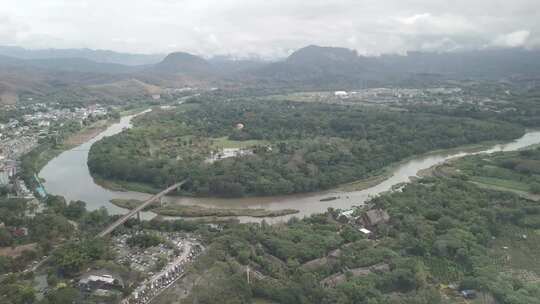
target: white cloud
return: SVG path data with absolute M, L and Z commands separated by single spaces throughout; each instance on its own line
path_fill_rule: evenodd
M 256 54 L 266 57 L 278 57 L 287 55 L 292 50 L 311 44 L 342 46 L 356 49 L 362 54 L 401 53 L 411 50 L 448 50 L 482 48 L 488 45 L 501 47 L 514 46 L 534 47 L 540 44 L 540 2 L 536 0 L 462 0 L 444 1 L 422 0 L 232 0 L 113 0 L 0 0 L 0 44 L 16 44 L 28 47 L 86 47 L 145 53 L 157 52 L 186 51 L 202 55 L 229 54 L 240 56 Z
M 494 46 L 509 47 L 520 47 L 525 45 L 527 41 L 530 36 L 530 32 L 526 30 L 521 30 L 513 32 L 512 32 L 508 34 L 500 35 L 494 39 L 493 44 Z
M 416 14 L 412 16 L 408 17 L 397 18 L 399 21 L 406 25 L 412 25 L 418 22 L 418 21 L 427 19 L 431 17 L 431 14 L 427 13 L 422 13 L 424 14 Z

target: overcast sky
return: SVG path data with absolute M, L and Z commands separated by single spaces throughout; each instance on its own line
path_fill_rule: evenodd
M 277 0 L 30 0 L 0 0 L 0 44 L 21 46 L 31 48 L 90 48 L 142 53 L 165 53 L 173 51 L 185 51 L 206 56 L 221 54 L 240 56 L 258 55 L 268 58 L 283 57 L 295 49 L 311 44 L 354 48 L 361 54 L 402 53 L 410 50 L 448 51 L 461 49 L 522 46 L 532 48 L 540 46 L 540 0 Z

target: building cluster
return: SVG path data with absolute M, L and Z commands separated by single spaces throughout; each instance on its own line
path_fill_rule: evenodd
M 132 269 L 144 274 L 149 275 L 129 296 L 122 301 L 123 304 L 139 304 L 148 303 L 156 296 L 183 276 L 186 264 L 191 262 L 204 249 L 196 239 L 186 237 L 178 233 L 165 233 L 163 232 L 158 234 L 164 241 L 164 243 L 145 249 L 135 247 L 131 247 L 126 243 L 130 236 L 126 234 L 113 237 L 113 242 L 117 256 L 115 263 L 122 264 L 128 266 Z M 159 261 L 164 258 L 166 261 L 165 266 L 160 266 Z M 156 270 L 159 265 L 161 269 Z
M 460 88 L 447 88 L 442 87 L 438 88 L 417 89 L 409 88 L 374 88 L 351 91 L 334 91 L 334 97 L 345 100 L 346 99 L 377 103 L 398 103 L 413 100 L 417 102 L 427 101 L 431 103 L 436 102 L 441 98 L 447 99 L 449 97 L 454 97 L 459 96 L 462 91 Z
M 201 251 L 203 249 L 200 246 L 190 247 L 185 246 L 184 250 L 188 250 L 184 253 L 181 253 L 166 266 L 165 269 L 143 282 L 129 297 L 122 301 L 122 304 L 144 304 L 149 303 L 165 289 L 170 286 L 184 275 L 186 264 L 191 262 Z
M 18 196 L 28 198 L 33 197 L 32 192 L 27 187 L 22 180 L 17 178 L 20 164 L 20 158 L 37 146 L 40 139 L 49 136 L 55 135 L 54 126 L 62 126 L 67 121 L 77 121 L 81 123 L 90 118 L 101 117 L 108 114 L 107 109 L 98 104 L 86 107 L 74 108 L 59 108 L 57 104 L 47 105 L 40 103 L 30 105 L 12 106 L 8 109 L 14 112 L 24 113 L 17 117 L 13 117 L 6 123 L 0 123 L 0 186 L 5 186 L 12 185 L 15 191 Z
M 390 216 L 384 209 L 373 208 L 366 211 L 360 212 L 360 215 L 356 215 L 357 213 L 356 209 L 351 209 L 343 211 L 338 215 L 338 219 L 342 221 L 346 221 L 355 226 L 358 230 L 369 238 L 373 238 L 375 234 L 374 233 L 381 224 L 385 224 L 390 220 Z
M 185 242 L 185 239 L 182 235 L 174 233 L 159 233 L 159 236 L 166 242 L 155 246 L 143 249 L 136 247 L 130 247 L 127 242 L 132 235 L 130 234 L 124 234 L 113 237 L 114 250 L 116 253 L 116 257 L 115 262 L 124 265 L 129 266 L 130 269 L 144 273 L 151 273 L 154 269 L 157 262 L 163 257 L 164 257 L 168 260 L 172 259 L 177 251 L 179 246 Z M 176 246 L 170 246 L 170 244 L 174 244 Z
M 254 154 L 253 149 L 249 148 L 224 148 L 215 152 L 213 150 L 211 154 L 205 161 L 207 163 L 213 163 L 220 160 L 228 158 L 236 157 L 240 157 Z
M 107 269 L 98 269 L 90 270 L 80 276 L 78 282 L 78 288 L 84 293 L 85 298 L 100 299 L 113 299 L 115 303 L 120 302 L 124 304 L 139 304 L 148 303 L 156 296 L 183 276 L 186 265 L 202 252 L 203 248 L 197 239 L 173 232 L 155 232 L 162 240 L 162 244 L 147 248 L 129 247 L 127 240 L 134 235 L 128 234 L 117 235 L 112 238 L 113 249 L 116 253 L 115 264 L 128 266 L 130 270 L 135 271 L 138 275 L 131 273 L 122 276 L 115 272 Z M 141 276 L 142 274 L 143 281 L 134 281 L 133 278 Z M 122 300 L 121 300 L 127 289 L 131 292 Z
M 334 215 L 337 220 L 341 222 L 346 222 L 354 227 L 369 239 L 375 239 L 380 226 L 390 221 L 390 216 L 385 210 L 377 208 L 359 208 L 357 209 L 351 209 L 342 211 Z M 351 269 L 346 268 L 324 278 L 319 282 L 322 287 L 329 288 L 333 288 L 351 278 L 367 276 L 373 273 L 381 273 L 390 272 L 390 266 L 385 262 L 362 267 Z M 324 268 L 329 269 L 333 269 L 338 265 L 343 253 L 343 249 L 339 248 L 329 252 L 326 256 L 309 261 L 303 264 L 301 268 L 306 271 L 318 271 Z M 351 243 L 345 245 L 345 248 L 353 244 Z
M 86 107 L 68 108 L 53 108 L 43 105 L 34 112 L 30 114 L 25 114 L 22 118 L 25 123 L 40 127 L 49 127 L 51 123 L 72 120 L 83 121 L 91 117 L 101 117 L 107 115 L 108 113 L 107 109 L 98 104 L 97 104 Z

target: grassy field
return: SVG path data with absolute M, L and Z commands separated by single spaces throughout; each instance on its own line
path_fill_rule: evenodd
M 97 177 L 93 177 L 95 183 L 107 189 L 115 191 L 131 191 L 155 194 L 159 193 L 162 189 L 155 188 L 149 185 L 139 183 L 120 181 L 107 180 Z
M 192 217 L 229 217 L 240 216 L 263 217 L 274 217 L 298 213 L 298 210 L 288 209 L 277 210 L 255 209 L 248 209 L 250 208 L 240 209 L 214 208 L 207 208 L 199 206 L 195 206 L 175 205 L 171 204 L 163 207 L 156 206 L 153 208 L 150 207 L 144 210 L 151 210 L 158 215 L 167 216 Z M 114 199 L 110 203 L 122 208 L 131 209 L 136 207 L 143 202 L 138 200 Z
M 239 216 L 262 217 L 275 217 L 298 213 L 298 210 L 290 209 L 273 210 L 259 209 L 252 209 L 248 208 L 242 209 L 208 208 L 197 206 L 192 206 L 174 205 L 172 206 L 168 206 L 155 209 L 154 212 L 160 215 L 167 216 L 196 217 L 204 217 L 209 216 L 222 217 Z
M 453 171 L 453 175 L 460 175 L 482 188 L 490 189 L 498 191 L 506 191 L 514 193 L 524 198 L 537 201 L 540 200 L 540 195 L 537 188 L 540 186 L 540 175 L 535 171 L 537 162 L 534 155 L 539 152 L 536 148 L 517 152 L 511 152 L 497 153 L 489 155 L 481 155 L 469 156 L 455 160 L 446 164 L 447 172 Z M 444 166 L 438 166 L 435 170 L 440 174 L 445 175 L 443 170 Z
M 471 176 L 471 180 L 475 182 L 487 185 L 491 185 L 512 190 L 516 190 L 528 192 L 530 188 L 528 184 L 520 182 L 519 181 L 500 178 L 480 176 Z
M 265 145 L 269 144 L 269 142 L 264 140 L 251 140 L 241 141 L 231 140 L 227 138 L 229 137 L 221 137 L 219 138 L 213 138 L 209 139 L 212 143 L 211 147 L 216 148 L 246 148 L 258 145 Z
M 514 193 L 523 198 L 535 201 L 540 201 L 540 195 L 536 194 L 533 194 L 526 191 L 522 191 L 514 189 L 493 185 L 476 182 L 472 182 L 481 188 L 493 190 L 498 191 L 505 191 Z
M 122 208 L 127 209 L 133 209 L 140 205 L 142 201 L 134 199 L 111 199 L 110 202 L 115 205 Z M 153 209 L 157 206 L 153 205 L 155 206 L 148 206 L 142 211 L 148 211 Z

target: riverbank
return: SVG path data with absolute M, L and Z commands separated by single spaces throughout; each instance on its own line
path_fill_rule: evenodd
M 298 210 L 290 209 L 272 210 L 248 208 L 244 209 L 209 208 L 192 205 L 182 205 L 168 204 L 162 207 L 157 206 L 152 208 L 152 206 L 144 209 L 162 216 L 185 217 L 194 217 L 198 218 L 209 217 L 235 217 L 239 216 L 260 217 L 276 217 L 295 214 L 299 212 Z M 143 203 L 142 201 L 133 199 L 113 199 L 109 202 L 119 207 L 127 209 L 133 209 Z
M 25 173 L 27 170 L 30 175 L 27 181 L 28 182 L 32 181 L 33 174 L 38 172 L 52 160 L 63 152 L 74 148 L 94 138 L 118 121 L 118 119 L 114 119 L 109 119 L 99 120 L 89 125 L 74 133 L 67 136 L 61 144 L 54 144 L 49 142 L 41 144 L 22 158 L 22 163 Z
M 62 146 L 65 150 L 73 148 L 82 144 L 90 140 L 98 135 L 105 130 L 114 123 L 116 123 L 120 120 L 116 119 L 106 119 L 104 120 L 99 120 L 95 122 L 90 125 L 84 127 L 79 131 L 69 136 L 65 140 Z
M 392 163 L 372 173 L 369 177 L 337 186 L 330 189 L 311 192 L 311 193 L 326 192 L 346 192 L 361 191 L 375 186 L 390 178 L 397 168 L 410 161 L 419 158 L 440 154 L 454 154 L 459 152 L 464 153 L 473 153 L 485 150 L 499 144 L 506 143 L 503 141 L 486 141 L 481 143 L 458 146 L 453 148 L 433 150 L 422 154 L 411 156 L 397 162 Z M 159 193 L 162 190 L 146 184 L 132 182 L 126 181 L 110 180 L 95 176 L 91 174 L 95 182 L 106 189 L 114 191 L 125 192 L 132 191 L 153 194 Z M 205 197 L 188 195 L 186 197 L 196 197 L 203 198 Z M 296 193 L 290 195 L 303 194 L 310 194 L 308 193 Z M 182 197 L 187 195 L 176 195 Z M 258 197 L 256 196 L 245 196 L 248 197 Z M 169 196 L 175 196 L 173 193 Z
M 540 131 L 529 131 L 517 140 L 492 147 L 496 142 L 487 142 L 444 150 L 432 151 L 423 155 L 429 156 L 413 157 L 387 167 L 386 172 L 378 172 L 377 177 L 373 176 L 364 181 L 361 191 L 345 191 L 338 189 L 290 195 L 257 197 L 226 198 L 181 196 L 167 196 L 164 201 L 178 205 L 199 206 L 209 208 L 254 209 L 260 208 L 271 210 L 293 209 L 300 212 L 295 214 L 268 218 L 264 218 L 268 223 L 282 223 L 294 216 L 301 217 L 326 211 L 330 207 L 343 210 L 356 206 L 360 206 L 371 198 L 391 189 L 395 185 L 409 182 L 411 176 L 416 176 L 419 171 L 450 159 L 464 155 L 464 147 L 469 151 L 497 151 L 501 150 L 512 151 L 528 146 L 540 143 Z M 115 191 L 98 185 L 90 174 L 87 165 L 88 150 L 94 142 L 105 136 L 110 136 L 118 133 L 130 126 L 131 117 L 122 117 L 121 122 L 112 126 L 95 138 L 82 145 L 80 150 L 73 150 L 63 153 L 52 161 L 40 172 L 40 176 L 46 179 L 44 186 L 49 193 L 62 195 L 71 200 L 82 200 L 87 202 L 89 209 L 93 210 L 104 207 L 112 214 L 124 214 L 126 210 L 110 203 L 110 199 L 137 199 L 143 201 L 148 198 L 150 191 Z M 260 222 L 263 218 L 258 218 L 247 216 L 238 216 L 233 218 L 241 222 Z M 320 201 L 328 197 L 339 197 L 331 201 Z M 150 217 L 154 217 L 154 213 L 146 213 Z M 352 189 L 351 185 L 347 183 L 348 189 Z M 193 221 L 197 218 L 185 218 Z M 446 153 L 437 153 L 441 151 L 446 151 Z M 360 185 L 355 185 L 357 190 Z
M 109 180 L 98 177 L 91 175 L 95 183 L 96 184 L 106 189 L 114 191 L 123 192 L 133 191 L 151 194 L 157 194 L 164 189 L 158 189 L 153 187 L 149 185 L 138 183 L 123 181 L 119 181 Z

